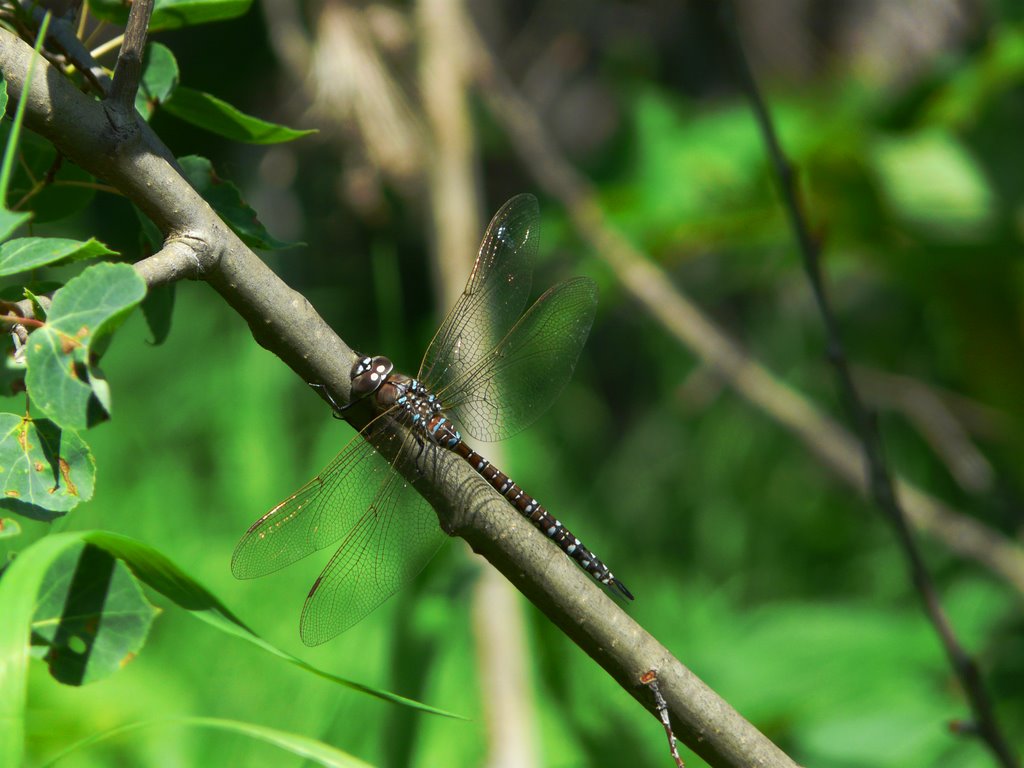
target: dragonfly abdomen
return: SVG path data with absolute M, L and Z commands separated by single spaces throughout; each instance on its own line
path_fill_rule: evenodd
M 557 519 L 552 516 L 538 501 L 528 494 L 504 473 L 460 439 L 450 448 L 463 458 L 523 515 L 536 527 L 553 541 L 599 583 L 617 588 L 626 598 L 633 599 L 632 595 L 622 582 L 618 580 L 606 565 Z

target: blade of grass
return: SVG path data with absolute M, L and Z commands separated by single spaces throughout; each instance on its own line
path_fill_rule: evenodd
M 34 74 L 35 66 L 40 57 L 38 55 L 49 26 L 51 15 L 48 11 L 42 21 L 34 48 L 35 55 L 31 60 L 26 74 L 25 83 L 19 98 L 8 141 L 0 168 L 0 235 L 0 241 L 6 240 L 15 229 L 31 217 L 26 213 L 18 214 L 7 209 L 6 204 L 9 186 L 14 164 L 14 156 L 18 144 L 32 78 Z
M 42 765 L 41 768 L 47 768 L 74 752 L 121 735 L 146 728 L 168 725 L 176 725 L 188 727 L 207 728 L 236 733 L 274 745 L 297 756 L 334 768 L 370 768 L 369 764 L 316 739 L 255 724 L 232 720 L 200 717 L 183 717 L 149 720 L 126 724 L 85 738 L 73 744 Z

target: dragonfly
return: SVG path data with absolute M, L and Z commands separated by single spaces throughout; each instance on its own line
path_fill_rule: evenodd
M 495 215 L 487 228 L 466 287 L 429 344 L 415 379 L 395 371 L 393 363 L 385 356 L 360 356 L 351 369 L 351 402 L 341 407 L 327 396 L 336 416 L 359 401 L 370 403 L 372 419 L 320 474 L 252 524 L 237 544 L 232 559 L 232 573 L 241 580 L 266 575 L 340 541 L 339 546 L 310 589 L 300 617 L 300 636 L 307 645 L 319 645 L 356 624 L 420 572 L 446 539 L 431 506 L 416 488 L 423 475 L 404 476 L 395 467 L 428 451 L 453 451 L 467 461 L 503 497 L 598 582 L 633 600 L 631 592 L 589 548 L 510 478 L 465 443 L 455 424 L 480 441 L 500 441 L 528 427 L 545 411 L 568 383 L 594 320 L 598 288 L 590 278 L 575 277 L 551 287 L 525 312 L 538 244 L 539 210 L 536 198 L 526 193 L 512 198 Z M 391 428 L 396 421 L 407 429 Z

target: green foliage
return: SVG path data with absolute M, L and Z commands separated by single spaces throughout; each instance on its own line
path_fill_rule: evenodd
M 256 144 L 276 144 L 295 140 L 317 132 L 313 130 L 297 130 L 265 121 L 243 113 L 229 104 L 209 94 L 179 85 L 174 91 L 172 97 L 164 103 L 164 108 L 171 114 L 194 125 L 234 141 Z
M 127 264 L 160 248 L 164 234 L 111 204 L 107 190 L 33 134 L 20 134 L 20 118 L 4 123 L 0 265 L 5 300 L 31 299 L 38 323 L 5 360 L 0 466 L 5 480 L 0 548 L 0 765 L 224 765 L 297 764 L 481 765 L 492 746 L 483 713 L 494 693 L 476 675 L 483 650 L 469 613 L 482 565 L 452 545 L 408 589 L 339 639 L 313 651 L 301 647 L 296 631 L 302 598 L 328 555 L 316 555 L 254 585 L 232 580 L 229 554 L 247 524 L 325 464 L 351 435 L 278 361 L 256 346 L 238 318 L 204 286 L 185 283 L 148 292 Z M 565 273 L 589 272 L 601 286 L 599 314 L 577 373 L 553 412 L 508 444 L 510 472 L 602 555 L 638 596 L 629 613 L 797 760 L 806 765 L 979 766 L 992 764 L 978 741 L 951 733 L 946 724 L 969 717 L 964 698 L 920 610 L 884 521 L 787 434 L 735 394 L 632 303 L 551 201 L 543 202 L 544 247 Z M 765 93 L 825 256 L 823 267 L 853 360 L 923 384 L 966 442 L 930 430 L 911 388 L 871 393 L 894 469 L 1009 539 L 1015 535 L 1024 439 L 1021 295 L 1024 189 L 1018 162 L 1024 33 L 1008 23 L 883 87 L 839 66 Z M 622 131 L 583 160 L 615 225 L 786 382 L 841 421 L 820 331 L 763 145 L 744 100 L 717 84 L 713 100 L 656 82 L 620 50 L 593 83 L 617 82 Z M 266 172 L 253 146 L 211 158 L 181 157 L 190 181 L 252 248 L 285 248 L 259 220 L 254 203 L 293 194 L 310 249 L 267 259 L 357 343 L 370 347 L 378 317 L 391 336 L 379 351 L 415 355 L 438 321 L 421 262 L 422 221 L 387 187 L 378 219 L 357 222 L 331 191 L 346 187 L 352 156 L 325 163 L 324 148 L 296 144 L 272 150 L 296 167 L 291 187 Z M 546 765 L 668 765 L 661 727 L 542 616 L 527 609 L 528 651 L 517 681 L 532 691 L 541 760 Z M 258 119 L 229 104 L 269 92 L 276 76 L 257 67 L 258 19 L 244 19 L 197 43 L 202 30 L 148 45 L 137 108 L 176 149 L 195 141 L 192 127 L 240 142 L 291 141 L 308 133 Z M 1016 748 L 1024 746 L 1011 724 L 1024 720 L 1024 655 L 1018 594 L 932 542 L 925 552 L 956 630 L 979 663 Z M 152 30 L 242 15 L 249 2 L 158 2 Z M 490 146 L 484 157 L 490 191 L 532 187 Z M 957 450 L 988 467 L 989 484 L 964 485 L 955 469 Z M 388 284 L 366 278 L 386 262 L 361 260 L 362 253 L 395 254 Z M 214 69 L 217 97 L 179 85 Z M 101 18 L 124 20 L 126 4 L 107 0 L 90 5 Z M 257 113 L 277 116 L 283 105 L 261 101 Z
M 3 243 L 0 247 L 0 276 L 10 275 L 28 271 L 44 265 L 53 265 L 117 254 L 92 238 L 85 242 L 63 238 L 39 238 L 19 238 Z
M 179 85 L 180 75 L 177 62 L 171 50 L 160 43 L 150 42 L 146 47 L 143 74 L 136 97 L 136 110 L 147 120 L 151 117 L 161 104 L 165 103 Z
M 234 184 L 219 177 L 208 160 L 195 156 L 179 158 L 182 169 L 193 186 L 242 240 L 249 247 L 263 249 L 282 249 L 291 247 L 296 244 L 283 242 L 271 236 L 257 218 L 255 211 L 242 200 L 240 192 Z
M 252 0 L 156 0 L 149 27 L 151 31 L 174 29 L 236 18 L 248 12 Z M 119 0 L 98 0 L 90 4 L 90 9 L 98 18 L 122 26 L 127 22 L 128 8 Z
M 52 421 L 33 419 L 8 413 L 0 413 L 0 464 L 5 470 L 4 498 L 0 500 L 0 505 L 33 517 L 49 518 L 52 513 L 63 513 L 92 498 L 95 476 L 95 461 L 87 446 L 72 430 L 61 431 Z
M 991 235 L 996 221 L 995 196 L 983 170 L 960 142 L 946 132 L 932 131 L 878 140 L 875 144 L 873 162 L 878 178 L 881 197 L 895 219 L 908 226 L 924 230 L 929 236 L 951 242 L 982 242 Z M 928 184 L 922 184 L 920 179 L 929 179 Z
M 128 264 L 97 264 L 84 271 L 55 293 L 44 325 L 33 333 L 28 344 L 26 385 L 34 405 L 60 427 L 77 430 L 86 428 L 111 413 L 110 389 L 95 362 L 101 347 L 145 295 L 146 284 Z
M 84 542 L 66 548 L 52 563 L 41 585 L 32 624 L 33 644 L 45 649 L 44 658 L 54 679 L 66 684 L 79 685 L 96 681 L 115 673 L 140 652 L 157 611 L 145 599 L 138 583 L 126 567 L 107 552 Z
M 298 757 L 304 758 L 325 766 L 340 768 L 368 768 L 368 764 L 322 742 L 295 734 L 243 722 L 210 718 L 187 717 L 142 722 L 120 727 L 83 739 L 52 759 L 45 765 L 51 765 L 76 751 L 108 739 L 145 728 L 165 726 L 178 726 L 209 729 L 225 733 L 237 733 L 278 747 Z

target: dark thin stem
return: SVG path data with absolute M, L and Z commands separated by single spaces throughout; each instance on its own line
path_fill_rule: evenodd
M 153 7 L 153 0 L 135 0 L 132 4 L 120 52 L 117 61 L 112 85 L 108 100 L 112 113 L 120 125 L 128 125 L 130 121 L 134 121 L 135 98 L 142 75 L 142 64 L 148 26 Z
M 867 468 L 871 496 L 893 527 L 909 568 L 912 581 L 922 601 L 925 612 L 939 636 L 950 662 L 966 693 L 977 724 L 977 731 L 1002 766 L 1014 768 L 1019 765 L 996 721 L 993 705 L 974 661 L 961 646 L 941 605 L 937 593 L 909 527 L 904 511 L 895 493 L 875 418 L 861 399 L 853 380 L 836 318 L 827 297 L 821 275 L 819 243 L 810 233 L 802 203 L 797 191 L 793 167 L 785 157 L 766 106 L 759 91 L 734 23 L 731 6 L 727 2 L 722 4 L 722 26 L 731 41 L 741 85 L 749 100 L 774 168 L 789 221 L 797 239 L 803 262 L 826 333 L 827 356 L 835 370 L 841 395 L 862 445 Z
M 111 80 L 101 65 L 94 59 L 89 51 L 79 38 L 74 24 L 65 19 L 53 18 L 46 40 L 53 44 L 63 52 L 66 59 L 84 74 L 101 96 L 107 96 L 111 87 Z M 36 24 L 40 24 L 46 12 L 44 8 L 33 3 L 26 3 Z

